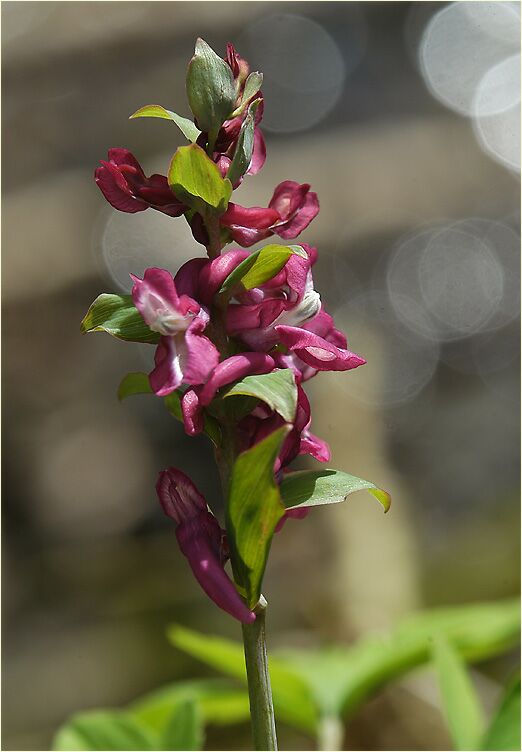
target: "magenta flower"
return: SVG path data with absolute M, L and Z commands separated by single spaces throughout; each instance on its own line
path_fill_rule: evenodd
M 310 184 L 299 184 L 294 181 L 284 181 L 277 186 L 266 210 L 259 207 L 248 208 L 229 202 L 228 210 L 220 217 L 221 224 L 229 230 L 232 239 L 244 247 L 248 247 L 275 234 L 285 239 L 291 239 L 297 237 L 310 223 L 319 212 L 319 204 L 316 192 L 310 192 Z
M 279 274 L 259 288 L 255 288 L 237 297 L 236 301 L 232 301 L 227 310 L 227 330 L 231 335 L 236 336 L 253 349 L 266 351 L 278 344 L 280 340 L 276 327 L 281 325 L 298 326 L 315 316 L 320 309 L 321 303 L 319 294 L 314 290 L 311 269 L 311 254 L 306 258 L 293 253 Z M 309 247 L 305 245 L 305 249 L 309 255 Z
M 186 294 L 178 295 L 174 280 L 168 271 L 151 267 L 145 271 L 143 280 L 131 275 L 134 282 L 132 293 L 134 303 L 147 325 L 162 336 L 155 355 L 155 368 L 149 376 L 151 387 L 158 396 L 168 395 L 183 383 L 191 385 L 204 383 L 219 361 L 219 353 L 213 343 L 201 333 L 205 328 L 209 320 L 208 312 L 198 303 Z
M 184 473 L 172 467 L 160 473 L 156 486 L 158 497 L 165 514 L 177 522 L 176 535 L 180 549 L 187 559 L 196 579 L 206 594 L 222 609 L 241 622 L 246 624 L 254 622 L 257 616 L 246 607 L 233 583 L 224 570 L 224 564 L 228 558 L 225 532 L 220 527 L 215 517 L 211 514 L 203 497 L 189 478 Z
M 346 340 L 342 334 L 333 328 L 326 339 L 313 331 L 313 320 L 308 327 L 296 327 L 281 325 L 275 327 L 281 343 L 287 347 L 289 351 L 297 356 L 303 363 L 314 371 L 313 375 L 319 371 L 341 371 L 350 370 L 365 364 L 366 360 L 346 348 Z M 325 311 L 321 311 L 318 316 L 331 318 Z
M 129 213 L 135 213 L 149 208 L 153 208 L 173 217 L 177 217 L 183 214 L 187 207 L 178 200 L 171 190 L 165 176 L 155 174 L 147 178 L 139 163 L 129 150 L 121 148 L 111 148 L 108 153 L 108 161 L 101 161 L 102 166 L 95 169 L 95 181 L 108 202 L 115 208 L 121 211 Z
M 212 372 L 204 386 L 188 390 L 183 397 L 181 405 L 185 431 L 190 435 L 195 435 L 203 431 L 203 408 L 209 405 L 215 397 L 218 390 L 246 376 L 263 374 L 271 372 L 275 365 L 274 359 L 268 354 L 257 352 L 246 352 L 230 357 L 219 363 Z

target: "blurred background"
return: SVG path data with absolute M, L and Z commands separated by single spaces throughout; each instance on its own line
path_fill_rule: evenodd
M 210 449 L 204 438 L 189 440 L 157 399 L 139 396 L 119 405 L 115 390 L 126 371 L 149 369 L 153 348 L 119 342 L 105 335 L 80 337 L 78 322 L 99 292 L 129 291 L 129 274 L 157 264 L 174 271 L 197 250 L 185 223 L 152 211 L 131 215 L 114 212 L 93 182 L 93 170 L 111 146 L 130 148 L 149 173 L 166 171 L 170 156 L 184 139 L 171 122 L 127 119 L 139 106 L 155 102 L 188 116 L 183 77 L 198 35 L 223 55 L 228 40 L 265 76 L 265 132 L 269 159 L 259 177 L 247 179 L 239 190 L 239 203 L 266 206 L 275 185 L 286 178 L 310 183 L 320 196 L 321 214 L 299 239 L 319 247 L 315 284 L 353 349 L 366 357 L 369 364 L 349 374 L 325 374 L 308 384 L 314 408 L 313 431 L 332 443 L 332 466 L 372 480 L 392 492 L 393 509 L 386 517 L 368 495 L 288 523 L 273 544 L 264 591 L 270 603 L 270 647 L 345 642 L 392 625 L 403 615 L 423 607 L 501 598 L 519 593 L 520 5 L 512 2 L 306 2 L 2 2 L 3 207 L 3 748 L 48 750 L 54 730 L 73 712 L 104 705 L 117 706 L 173 679 L 206 672 L 167 644 L 164 628 L 172 622 L 239 639 L 238 625 L 204 598 L 178 550 L 172 528 L 159 509 L 154 489 L 157 472 L 172 463 L 190 474 L 216 510 L 220 503 Z M 375 697 L 347 728 L 346 749 L 447 749 L 449 743 L 431 674 L 422 671 Z M 477 676 L 484 701 L 491 707 L 518 658 L 514 653 L 481 666 Z M 249 749 L 249 728 L 245 725 L 228 730 L 209 729 L 210 749 Z M 283 749 L 312 749 L 312 741 L 282 726 L 279 738 Z

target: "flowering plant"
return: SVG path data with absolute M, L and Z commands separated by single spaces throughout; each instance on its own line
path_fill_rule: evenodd
M 187 95 L 194 119 L 189 120 L 156 104 L 143 107 L 130 117 L 157 117 L 173 121 L 191 144 L 177 148 L 166 175 L 147 175 L 135 157 L 125 148 L 112 148 L 95 173 L 96 183 L 109 203 L 117 210 L 134 213 L 151 209 L 188 221 L 195 241 L 205 247 L 207 255 L 190 259 L 173 275 L 170 269 L 147 268 L 142 278 L 132 275 L 131 295 L 102 294 L 94 301 L 82 322 L 82 332 L 103 330 L 121 339 L 155 345 L 154 367 L 150 374 L 132 373 L 123 378 L 118 396 L 149 392 L 163 399 L 169 411 L 182 422 L 188 436 L 205 433 L 213 443 L 226 504 L 223 528 L 190 478 L 174 466 L 161 471 L 155 488 L 164 513 L 173 520 L 178 543 L 201 587 L 214 603 L 242 623 L 255 749 L 277 749 L 266 654 L 264 626 L 266 602 L 260 591 L 272 538 L 288 518 L 303 518 L 313 506 L 342 501 L 352 492 L 367 488 L 387 510 L 390 502 L 388 494 L 371 483 L 336 470 L 289 472 L 289 464 L 299 455 L 309 455 L 322 463 L 330 460 L 328 444 L 311 432 L 311 409 L 303 384 L 322 371 L 345 371 L 364 365 L 364 359 L 348 349 L 345 335 L 337 329 L 314 288 L 312 270 L 318 258 L 316 249 L 304 243 L 297 245 L 270 244 L 252 252 L 244 249 L 273 236 L 293 241 L 319 213 L 319 200 L 309 185 L 286 179 L 277 186 L 267 207 L 245 207 L 230 200 L 246 176 L 255 175 L 263 166 L 267 152 L 260 126 L 263 114 L 262 73 L 254 72 L 229 43 L 223 60 L 200 38 L 187 70 Z M 231 576 L 224 568 L 230 560 Z M 224 250 L 232 241 L 239 246 Z

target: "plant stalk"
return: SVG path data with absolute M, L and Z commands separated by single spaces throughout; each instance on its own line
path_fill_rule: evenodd
M 248 685 L 253 741 L 255 751 L 266 751 L 277 750 L 277 743 L 274 713 L 267 656 L 265 626 L 266 601 L 262 595 L 260 601 L 255 610 L 256 620 L 251 624 L 242 626 L 245 657 Z

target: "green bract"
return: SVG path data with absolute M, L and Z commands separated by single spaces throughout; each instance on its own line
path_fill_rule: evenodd
M 236 100 L 237 94 L 231 69 L 223 59 L 218 56 L 204 40 L 198 38 L 195 48 L 195 53 L 188 66 L 186 81 L 186 87 L 189 103 L 198 125 L 201 130 L 209 133 L 209 141 L 214 141 L 221 126 L 234 109 Z
M 253 608 L 259 600 L 262 579 L 274 530 L 278 522 L 285 512 L 274 476 L 274 464 L 283 441 L 291 426 L 283 426 L 237 457 L 232 470 L 226 516 L 226 526 L 233 570 L 236 581 L 245 593 L 249 607 Z
M 226 210 L 232 191 L 232 185 L 227 178 L 223 179 L 216 164 L 210 159 L 202 148 L 195 144 L 178 148 L 170 164 L 168 174 L 168 183 L 178 199 L 200 213 L 205 214 L 208 210 L 222 213 Z
M 280 369 L 267 374 L 246 377 L 238 382 L 227 391 L 223 398 L 228 398 L 240 395 L 255 397 L 263 401 L 289 423 L 295 419 L 297 403 L 297 389 L 293 372 L 289 369 Z
M 249 74 L 245 82 L 244 88 L 240 105 L 237 108 L 232 114 L 232 118 L 241 114 L 245 109 L 251 99 L 261 88 L 263 80 L 263 74 L 257 71 Z
M 252 253 L 233 270 L 224 281 L 219 292 L 231 294 L 236 291 L 247 290 L 260 286 L 275 276 L 284 266 L 292 254 L 306 255 L 301 246 L 287 246 L 272 244 Z
M 161 336 L 149 328 L 136 308 L 130 295 L 100 294 L 91 305 L 80 326 L 81 332 L 86 333 L 96 331 L 104 331 L 117 338 L 128 341 L 157 344 Z
M 227 173 L 227 177 L 233 185 L 242 177 L 249 167 L 252 157 L 254 142 L 255 118 L 255 113 L 259 104 L 260 100 L 257 100 L 250 105 L 247 114 L 242 124 L 233 158 Z
M 173 121 L 179 128 L 188 140 L 195 142 L 199 136 L 201 132 L 192 121 L 177 114 L 159 105 L 146 105 L 131 115 L 129 119 L 147 117 L 167 119 Z
M 290 473 L 283 478 L 280 488 L 282 499 L 285 507 L 290 508 L 308 507 L 342 502 L 351 494 L 361 490 L 368 490 L 381 504 L 386 512 L 390 508 L 391 500 L 390 495 L 385 491 L 376 487 L 373 483 L 337 470 L 326 469 L 319 471 L 301 471 Z
M 118 390 L 118 399 L 121 401 L 129 396 L 139 394 L 149 394 L 153 393 L 150 384 L 148 375 L 141 372 L 133 372 L 127 374 L 120 383 Z

